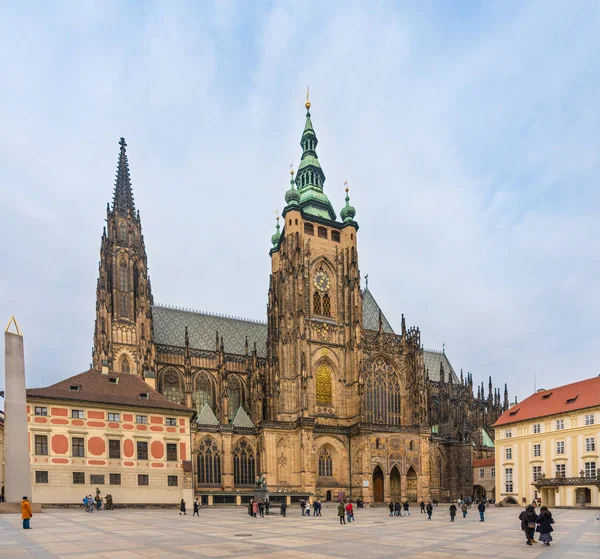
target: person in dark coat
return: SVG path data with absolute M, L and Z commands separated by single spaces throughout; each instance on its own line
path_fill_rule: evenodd
M 428 520 L 431 520 L 433 509 L 432 502 L 428 503 L 426 507 L 426 511 L 428 516 Z
M 287 505 L 285 501 L 281 503 L 280 508 L 280 512 L 281 516 L 286 517 L 286 513 Z
M 248 506 L 248 512 L 249 516 L 253 517 L 253 499 L 250 499 Z
M 390 502 L 389 505 L 389 509 L 390 513 L 389 516 L 394 516 L 395 506 L 393 502 Z
M 394 512 L 395 516 L 402 516 L 401 511 L 401 505 L 399 501 L 396 501 L 394 507 Z
M 410 516 L 410 506 L 408 500 L 406 500 L 403 505 L 405 516 Z
M 422 501 L 420 503 L 420 509 L 422 514 L 426 513 L 425 512 L 425 503 L 426 502 Z
M 521 522 L 521 529 L 524 531 L 526 539 L 526 544 L 530 546 L 535 542 L 534 537 L 537 518 L 537 515 L 533 506 L 529 505 L 520 513 L 519 518 Z
M 338 506 L 338 513 L 337 513 L 340 520 L 340 524 L 346 524 L 345 517 L 345 508 L 344 503 L 340 501 L 339 505 Z
M 486 507 L 483 501 L 481 501 L 478 506 L 478 510 L 480 515 L 480 522 L 484 522 L 484 515 L 486 508 Z
M 452 503 L 449 508 L 451 522 L 454 522 L 457 510 L 456 504 Z
M 554 520 L 550 511 L 546 506 L 541 506 L 540 513 L 536 520 L 538 525 L 536 531 L 540 534 L 539 539 L 542 543 L 543 546 L 550 546 L 550 542 L 552 541 L 552 537 L 551 532 L 553 531 L 552 524 L 554 524 Z
M 199 516 L 199 505 L 198 498 L 196 498 L 193 503 L 193 515 Z
M 270 515 L 270 502 L 267 498 L 265 501 L 265 511 L 266 515 Z
M 180 504 L 180 515 L 182 514 L 186 515 L 186 504 L 184 499 L 182 497 Z
M 261 517 L 265 517 L 264 516 L 265 505 L 261 498 L 258 503 L 259 512 L 259 516 Z

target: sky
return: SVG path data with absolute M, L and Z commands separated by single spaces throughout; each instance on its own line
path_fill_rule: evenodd
M 599 375 L 600 319 L 600 189 L 600 4 L 592 2 L 337 2 L 127 2 L 106 0 L 101 2 L 2 2 L 0 13 L 0 321 L 16 316 L 25 337 L 27 386 L 46 386 L 90 367 L 100 238 L 114 183 L 120 136 L 125 136 L 136 206 L 140 211 L 155 302 L 266 320 L 270 239 L 289 184 L 289 165 L 299 166 L 306 85 L 310 86 L 312 120 L 319 140 L 318 155 L 326 176 L 325 189 L 339 216 L 347 180 L 359 227 L 358 244 L 360 272 L 369 275 L 369 287 L 393 327 L 399 330 L 401 315 L 420 329 L 424 348 L 445 350 L 456 371 L 472 372 L 475 384 L 491 379 L 521 401 L 536 388 L 547 388 Z

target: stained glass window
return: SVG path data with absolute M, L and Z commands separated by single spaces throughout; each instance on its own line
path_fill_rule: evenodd
M 228 379 L 228 412 L 229 422 L 232 423 L 240 406 L 244 406 L 245 402 L 244 395 L 244 389 L 243 384 L 236 375 L 230 375 Z
M 318 368 L 316 374 L 316 400 L 317 404 L 332 404 L 332 372 L 330 368 L 327 364 L 321 364 Z
M 214 384 L 209 373 L 201 372 L 196 376 L 196 386 L 194 398 L 197 411 L 200 413 L 206 403 L 211 407 L 213 406 L 214 398 Z
M 215 440 L 210 437 L 205 437 L 201 442 L 198 449 L 197 460 L 197 478 L 199 484 L 221 484 L 221 460 L 219 448 Z
M 314 291 L 313 296 L 313 314 L 321 314 L 321 296 L 318 291 Z
M 130 366 L 128 358 L 124 355 L 121 359 L 120 368 L 121 372 L 124 373 L 130 373 Z
M 367 421 L 371 423 L 380 423 L 394 425 L 400 425 L 401 413 L 401 394 L 398 376 L 393 366 L 383 358 L 379 357 L 366 363 L 364 368 L 365 378 L 365 411 Z
M 244 439 L 238 442 L 234 450 L 234 485 L 253 485 L 255 482 L 255 454 L 251 445 Z
M 332 470 L 332 458 L 330 450 L 326 448 L 327 449 L 323 449 L 319 456 L 319 476 L 326 477 L 330 477 L 333 475 Z
M 171 401 L 180 404 L 183 400 L 183 395 L 180 376 L 177 371 L 171 368 L 163 372 L 161 376 L 160 390 L 161 394 Z

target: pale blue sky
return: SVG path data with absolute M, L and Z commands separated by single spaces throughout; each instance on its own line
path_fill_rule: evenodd
M 472 372 L 475 382 L 509 383 L 510 394 L 524 398 L 533 388 L 533 371 L 537 372 L 538 386 L 548 387 L 597 375 L 600 338 L 599 174 L 600 166 L 600 4 L 592 2 L 136 2 L 12 2 L 0 5 L 0 320 L 15 314 L 25 334 L 28 386 L 45 385 L 86 369 L 91 358 L 97 264 L 106 204 L 111 198 L 120 136 L 126 137 L 136 203 L 141 213 L 155 302 L 265 319 L 269 268 L 269 250 L 275 211 L 283 207 L 290 163 L 299 164 L 305 86 L 310 84 L 319 155 L 327 180 L 324 187 L 338 213 L 343 204 L 343 182 L 348 181 L 358 224 L 361 274 L 369 273 L 370 288 L 396 329 L 404 312 L 409 324 L 420 326 L 425 348 L 445 349 L 455 368 Z

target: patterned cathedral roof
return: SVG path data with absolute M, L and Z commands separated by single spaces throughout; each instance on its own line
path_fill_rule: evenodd
M 390 334 L 394 334 L 395 333 L 390 324 L 381 310 L 378 304 L 367 287 L 363 291 L 363 329 L 375 331 L 379 331 L 379 315 L 381 312 L 383 327 L 383 331 Z
M 425 367 L 429 374 L 429 378 L 433 381 L 440 381 L 440 364 L 444 364 L 443 365 L 447 382 L 449 379 L 449 374 L 452 374 L 452 379 L 455 384 L 460 383 L 459 379 L 445 353 L 443 352 L 432 350 L 423 350 Z

